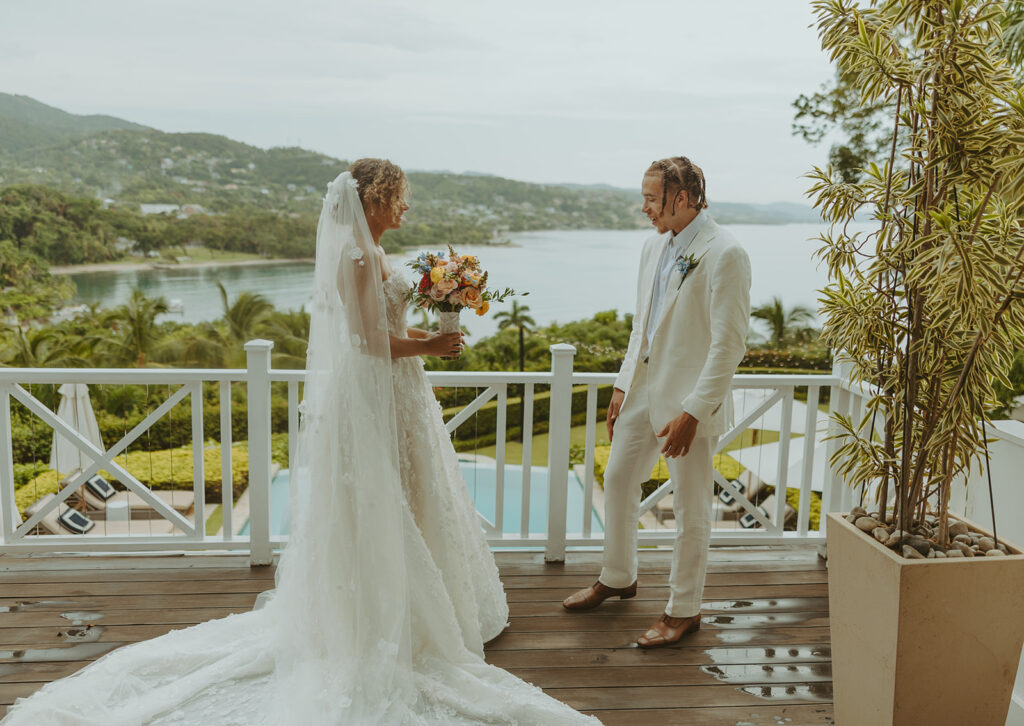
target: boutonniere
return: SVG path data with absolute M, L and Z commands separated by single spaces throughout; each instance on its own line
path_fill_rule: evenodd
M 691 254 L 680 256 L 676 262 L 676 266 L 680 273 L 681 277 L 677 290 L 679 289 L 690 272 L 696 268 L 700 262 L 703 256 L 700 258 L 696 258 Z

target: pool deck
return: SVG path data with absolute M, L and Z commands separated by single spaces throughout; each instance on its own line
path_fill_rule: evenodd
M 593 582 L 600 567 L 597 552 L 570 552 L 566 564 L 545 564 L 540 553 L 500 552 L 496 554 L 511 610 L 511 628 L 487 648 L 487 658 L 582 711 L 596 715 L 607 726 L 737 726 L 806 726 L 832 723 L 827 570 L 812 548 L 715 548 L 711 553 L 703 607 L 704 627 L 675 647 L 644 652 L 633 641 L 661 614 L 667 595 L 668 551 L 642 551 L 640 558 L 640 587 L 636 599 L 608 602 L 592 613 L 566 613 L 558 604 L 568 593 Z M 160 556 L 0 556 L 0 716 L 16 697 L 28 695 L 45 683 L 70 674 L 120 645 L 156 637 L 170 630 L 249 609 L 260 592 L 273 586 L 274 567 L 250 568 L 242 555 L 177 554 Z

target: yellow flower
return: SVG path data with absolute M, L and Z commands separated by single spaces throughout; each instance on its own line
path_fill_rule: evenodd
M 438 282 L 444 277 L 445 271 L 444 266 L 438 266 L 431 269 L 431 282 L 436 284 Z
M 482 316 L 488 312 L 489 308 L 489 303 L 485 300 L 479 308 L 477 308 L 476 313 L 478 316 Z

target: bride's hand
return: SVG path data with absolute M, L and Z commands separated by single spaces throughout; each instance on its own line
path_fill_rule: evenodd
M 452 333 L 434 333 L 423 340 L 424 355 L 458 357 L 461 353 L 463 345 L 463 333 L 459 332 Z

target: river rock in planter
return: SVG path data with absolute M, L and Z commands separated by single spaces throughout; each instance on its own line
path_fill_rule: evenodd
M 850 511 L 850 515 L 856 517 L 861 517 L 869 515 L 867 511 L 864 507 L 859 506 L 855 506 Z
M 992 538 L 986 537 L 981 537 L 978 543 L 979 549 L 983 552 L 987 552 L 995 548 L 995 542 Z
M 1005 554 L 1008 554 L 1008 549 L 1005 545 L 1001 543 L 997 543 L 997 548 Z
M 956 549 L 950 549 L 944 554 L 948 558 L 963 558 L 966 556 L 962 550 Z
M 972 542 L 971 538 L 965 534 L 961 534 L 954 537 L 953 540 L 955 542 L 959 542 L 969 546 Z
M 975 554 L 971 547 L 962 542 L 954 541 L 953 546 L 957 551 L 961 552 L 963 556 L 968 557 L 974 557 Z
M 894 547 L 900 544 L 904 538 L 899 532 L 892 532 L 889 536 L 887 540 L 883 544 L 887 547 Z
M 949 531 L 950 536 L 955 537 L 959 535 L 968 535 L 969 531 L 968 525 L 965 522 L 957 521 L 950 524 Z
M 866 516 L 861 516 L 855 521 L 855 526 L 861 530 L 867 532 L 871 532 L 882 525 L 879 522 L 873 518 Z
M 932 542 L 922 537 L 916 536 L 912 536 L 907 538 L 905 546 L 909 546 L 918 551 L 921 556 L 926 556 L 929 551 L 932 547 Z
M 985 556 L 994 556 L 999 557 L 1006 556 L 1006 553 L 998 549 L 994 548 L 985 552 Z
M 925 555 L 924 555 L 919 551 L 915 548 L 908 544 L 904 544 L 902 550 L 903 556 L 908 559 L 925 559 Z
M 857 516 L 852 514 L 848 514 L 843 518 L 847 521 L 852 524 L 854 524 L 858 518 Z
M 884 544 L 888 541 L 890 535 L 888 530 L 885 527 L 879 526 L 872 531 L 872 534 L 876 540 Z

